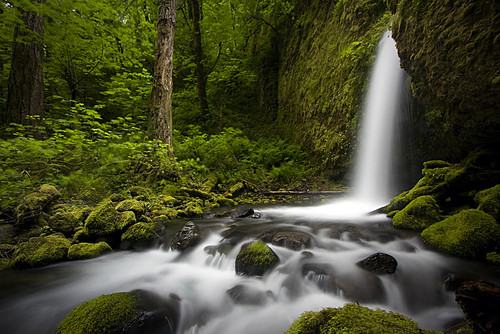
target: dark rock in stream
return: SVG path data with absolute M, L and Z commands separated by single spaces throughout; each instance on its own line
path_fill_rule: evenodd
M 395 272 L 398 264 L 395 258 L 390 255 L 383 253 L 376 253 L 372 255 L 357 263 L 357 265 L 366 270 L 378 274 L 391 274 Z
M 250 305 L 263 305 L 274 298 L 274 297 L 271 291 L 263 291 L 257 288 L 243 284 L 239 284 L 230 289 L 225 292 L 231 299 L 235 304 Z
M 492 283 L 480 280 L 476 282 L 464 282 L 455 293 L 455 298 L 457 303 L 463 312 L 466 320 L 472 325 L 475 333 L 487 333 L 489 334 L 500 333 L 500 287 Z
M 292 250 L 300 250 L 304 248 L 309 248 L 311 245 L 311 235 L 301 232 L 278 232 L 273 236 L 272 240 L 272 244 L 279 246 L 285 247 Z
M 234 218 L 243 218 L 248 217 L 254 215 L 255 212 L 254 209 L 246 206 L 242 207 L 240 207 L 234 210 L 231 216 Z
M 173 236 L 170 241 L 170 245 L 171 249 L 183 251 L 197 244 L 201 241 L 201 235 L 199 227 L 191 221 L 183 225 L 182 229 Z

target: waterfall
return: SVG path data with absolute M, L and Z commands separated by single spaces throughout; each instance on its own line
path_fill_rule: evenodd
M 400 67 L 400 60 L 397 53 L 396 44 L 391 35 L 391 31 L 385 31 L 378 47 L 375 62 L 370 80 L 362 117 L 361 134 L 356 162 L 355 175 L 353 189 L 355 198 L 366 202 L 385 203 L 391 198 L 391 183 L 394 173 L 391 168 L 393 141 L 395 122 L 399 109 L 404 86 L 405 73 Z

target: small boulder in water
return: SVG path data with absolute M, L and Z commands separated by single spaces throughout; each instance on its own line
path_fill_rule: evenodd
M 234 218 L 243 218 L 248 217 L 254 215 L 255 212 L 253 208 L 245 206 L 244 207 L 240 207 L 234 210 L 234 211 L 231 216 Z
M 272 249 L 265 243 L 261 241 L 254 241 L 254 242 L 243 245 L 242 248 L 236 258 L 235 267 L 236 273 L 241 275 L 261 277 L 270 269 L 279 263 L 280 259 Z
M 396 260 L 393 256 L 383 253 L 376 253 L 372 255 L 357 263 L 357 265 L 366 270 L 378 274 L 391 274 L 395 272 L 398 264 Z
M 273 236 L 272 240 L 272 244 L 279 246 L 283 246 L 292 250 L 299 250 L 310 247 L 311 243 L 311 236 L 305 233 L 301 232 L 278 232 Z
M 230 289 L 225 292 L 235 304 L 250 305 L 263 305 L 267 303 L 271 299 L 273 299 L 273 295 L 271 291 L 264 291 L 247 285 L 239 284 Z
M 201 235 L 199 227 L 191 221 L 184 225 L 182 229 L 174 235 L 170 241 L 170 245 L 171 249 L 183 251 L 199 243 L 201 239 Z

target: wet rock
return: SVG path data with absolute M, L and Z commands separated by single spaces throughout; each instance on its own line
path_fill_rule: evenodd
M 266 231 L 262 233 L 256 238 L 266 243 L 271 243 L 276 233 L 275 231 Z
M 58 326 L 56 334 L 64 334 L 84 332 L 89 333 L 148 333 L 157 334 L 155 333 L 171 334 L 175 333 L 178 326 L 179 312 L 179 301 L 173 297 L 163 298 L 151 292 L 140 290 L 135 290 L 131 292 L 121 292 L 108 295 L 103 295 L 88 301 L 73 309 Z
M 302 274 L 304 277 L 311 273 L 315 275 L 322 275 L 333 276 L 334 270 L 333 266 L 327 263 L 305 263 L 302 267 Z
M 111 247 L 106 243 L 104 242 L 100 242 L 95 244 L 91 243 L 85 243 L 75 244 L 70 247 L 68 251 L 68 260 L 79 260 L 95 258 L 112 251 Z
M 261 277 L 269 270 L 279 263 L 280 259 L 272 249 L 265 243 L 261 241 L 254 241 L 254 242 L 243 245 L 238 255 L 237 254 L 235 265 L 236 273 L 241 275 Z
M 464 210 L 433 225 L 424 230 L 421 234 L 425 243 L 438 250 L 454 256 L 476 259 L 484 259 L 487 253 L 494 250 L 500 237 L 500 227 L 494 218 L 480 210 L 473 209 Z
M 275 298 L 274 297 L 271 291 L 263 291 L 257 288 L 243 284 L 239 284 L 230 289 L 225 292 L 235 304 L 252 305 L 263 305 Z
M 52 185 L 45 184 L 40 186 L 36 191 L 24 197 L 21 202 L 16 209 L 17 220 L 17 224 L 24 226 L 30 226 L 36 223 L 39 216 L 41 215 L 42 211 L 46 209 L 48 205 L 61 196 L 58 190 Z
M 273 236 L 272 240 L 272 244 L 288 248 L 292 250 L 300 250 L 304 248 L 307 248 L 311 246 L 311 235 L 301 232 L 278 232 Z
M 233 246 L 232 244 L 228 242 L 226 242 L 216 245 L 205 246 L 204 251 L 208 254 L 212 255 L 216 255 L 217 253 L 225 255 L 229 253 L 232 250 Z
M 43 266 L 66 260 L 68 251 L 70 247 L 70 241 L 63 237 L 62 235 L 55 234 L 45 237 L 35 237 L 31 238 L 26 242 L 21 243 L 16 249 L 13 256 L 13 266 L 18 269 L 22 269 Z
M 201 241 L 201 235 L 199 227 L 194 223 L 190 221 L 184 225 L 182 229 L 173 236 L 170 241 L 170 245 L 171 249 L 176 250 L 183 251 L 197 244 Z
M 421 231 L 435 223 L 441 220 L 440 209 L 434 197 L 428 195 L 421 196 L 413 200 L 403 209 L 395 214 L 393 218 L 393 225 L 398 228 L 409 229 L 419 231 Z
M 330 278 L 324 285 L 324 290 L 328 292 L 332 292 L 336 294 L 340 294 L 345 298 L 349 300 L 355 300 L 361 302 L 384 302 L 385 296 L 384 288 L 378 276 L 371 273 L 365 273 L 367 274 L 354 276 L 350 275 L 344 275 Z
M 231 217 L 236 218 L 243 218 L 247 217 L 252 216 L 255 212 L 253 208 L 244 206 L 245 207 L 240 207 L 234 210 L 231 216 Z
M 395 272 L 398 264 L 395 258 L 390 255 L 383 253 L 376 253 L 372 255 L 357 263 L 357 265 L 366 270 L 378 274 L 391 274 Z
M 474 330 L 474 333 L 487 333 L 489 334 L 500 333 L 500 287 L 492 283 L 484 281 L 480 281 L 476 282 L 464 282 L 455 293 L 455 298 L 457 303 L 463 312 L 466 320 L 471 324 Z

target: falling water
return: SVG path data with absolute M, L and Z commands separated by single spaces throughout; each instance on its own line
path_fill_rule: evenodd
M 377 54 L 367 93 L 363 116 L 355 176 L 354 187 L 355 197 L 364 201 L 384 203 L 391 197 L 391 180 L 393 172 L 391 167 L 393 143 L 393 137 L 395 122 L 400 106 L 401 96 L 404 86 L 405 73 L 400 67 L 400 60 L 397 53 L 396 44 L 391 36 L 391 32 L 387 31 L 379 43 Z

